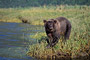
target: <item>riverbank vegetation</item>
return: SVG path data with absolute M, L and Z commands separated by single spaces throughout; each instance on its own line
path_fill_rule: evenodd
M 44 19 L 54 18 L 59 16 L 63 16 L 67 18 L 68 18 L 72 25 L 72 29 L 70 37 L 70 39 L 65 42 L 65 45 L 62 41 L 62 39 L 60 39 L 58 43 L 52 48 L 47 49 L 46 46 L 47 45 L 46 41 L 45 41 L 47 37 L 45 33 L 46 32 L 39 33 L 41 32 L 39 32 L 34 35 L 30 36 L 31 37 L 37 39 L 37 43 L 29 46 L 29 50 L 27 54 L 27 55 L 38 58 L 42 58 L 47 59 L 47 58 L 54 59 L 52 58 L 58 59 L 67 58 L 65 59 L 70 58 L 68 59 L 75 58 L 85 57 L 84 58 L 87 56 L 90 56 L 90 30 L 89 25 L 90 27 L 90 22 L 89 18 L 90 20 L 90 15 L 89 10 L 90 12 L 89 8 L 81 9 L 80 8 L 80 7 L 76 8 L 70 8 L 64 9 L 64 8 L 60 10 L 56 9 L 56 10 L 52 9 L 50 10 L 49 8 L 47 12 L 47 8 L 45 11 L 43 10 L 41 11 L 43 17 L 40 19 L 44 18 L 42 19 L 46 18 Z M 44 11 L 43 13 L 42 11 Z M 46 13 L 48 12 L 48 14 Z
M 62 39 L 60 39 L 58 43 L 52 48 L 46 48 L 47 44 L 47 43 L 46 41 L 47 37 L 45 33 L 46 32 L 36 33 L 35 35 L 31 35 L 30 37 L 36 39 L 37 39 L 37 43 L 29 46 L 29 50 L 27 54 L 28 55 L 36 58 L 45 59 L 54 59 L 52 58 L 57 59 L 63 59 L 61 58 L 66 59 L 71 59 L 83 57 L 85 58 L 86 57 L 90 55 L 90 40 L 89 42 L 90 38 L 90 32 L 89 34 L 90 29 L 88 29 L 90 25 L 90 24 L 86 24 L 87 22 L 80 20 L 75 20 L 77 21 L 72 21 L 72 26 L 73 26 L 71 34 L 70 39 L 65 42 L 65 45 L 62 41 Z M 84 58 L 82 58 L 80 58 L 82 59 Z M 80 23 L 81 22 L 83 23 Z
M 46 6 L 38 7 L 18 8 L 0 8 L 0 21 L 5 22 L 11 22 L 22 23 L 22 19 L 23 19 L 27 20 L 30 24 L 35 25 L 43 25 L 43 19 L 47 19 L 54 18 L 62 16 L 67 18 L 71 23 L 72 25 L 72 29 L 70 37 L 70 39 L 65 42 L 65 45 L 62 41 L 62 39 L 60 39 L 56 46 L 52 47 L 54 48 L 47 49 L 46 46 L 47 45 L 46 41 L 45 41 L 47 37 L 45 33 L 46 32 L 39 33 L 41 32 L 39 32 L 34 35 L 29 36 L 36 39 L 37 39 L 37 43 L 32 45 L 30 45 L 29 50 L 27 54 L 28 55 L 33 57 L 42 58 L 50 58 L 50 59 L 54 58 L 58 58 L 67 57 L 74 58 L 82 56 L 89 56 L 90 54 L 90 27 L 89 29 L 90 25 L 90 6 L 82 5 L 84 6 L 74 5 L 76 6 L 69 5 L 71 6 L 65 5 L 60 5 L 56 6 Z M 21 16 L 21 20 L 20 18 Z
M 43 25 L 43 21 L 44 19 L 48 20 L 46 19 L 56 18 L 61 16 L 65 17 L 71 22 L 72 26 L 72 30 L 71 32 L 70 39 L 65 42 L 65 44 L 61 41 L 64 39 L 60 39 L 58 43 L 52 48 L 47 49 L 46 46 L 47 45 L 46 41 L 47 37 L 45 33 L 46 32 L 39 32 L 34 35 L 30 35 L 30 37 L 36 39 L 38 43 L 30 45 L 27 54 L 29 56 L 37 58 L 40 58 L 49 59 L 47 58 L 54 59 L 52 58 L 56 59 L 60 59 L 64 60 L 62 58 L 70 59 L 74 58 L 83 57 L 85 57 L 81 59 L 82 60 L 87 60 L 85 59 L 84 59 L 86 56 L 90 56 L 90 0 L 67 0 L 69 1 L 65 0 L 41 0 L 43 1 L 39 0 L 0 0 L 0 22 L 10 22 L 21 23 L 25 23 L 33 25 Z M 81 60 L 79 59 L 77 59 L 79 60 Z
M 37 43 L 29 46 L 29 50 L 27 54 L 28 55 L 36 58 L 53 59 L 53 58 L 56 59 L 62 59 L 63 58 L 68 59 L 66 58 L 70 59 L 73 58 L 77 58 L 84 57 L 85 59 L 85 57 L 90 55 L 90 32 L 89 34 L 90 29 L 90 27 L 89 29 L 90 23 L 89 24 L 90 20 L 86 20 L 78 19 L 80 20 L 77 19 L 75 20 L 71 20 L 72 26 L 72 30 L 71 34 L 70 39 L 65 42 L 65 45 L 62 41 L 62 39 L 60 39 L 58 43 L 52 48 L 46 48 L 47 44 L 47 42 L 45 41 L 47 38 L 46 34 L 44 33 L 46 32 L 38 33 L 34 34 L 36 35 L 32 35 L 29 37 L 37 39 Z M 80 58 L 82 59 L 84 58 Z
M 88 19 L 90 18 L 90 12 L 89 14 L 90 10 L 90 6 L 82 5 L 84 6 L 76 5 L 75 6 L 69 5 L 71 6 L 65 5 L 59 5 L 57 6 L 49 6 L 35 7 L 20 8 L 0 8 L 0 21 L 5 22 L 12 22 L 21 23 L 23 19 L 24 20 L 27 20 L 30 24 L 35 25 L 43 25 L 43 21 L 41 20 L 46 19 L 55 18 L 61 16 L 63 16 L 69 19 L 69 20 L 80 19 L 82 18 L 83 20 Z M 22 19 L 19 18 L 20 16 L 21 18 Z

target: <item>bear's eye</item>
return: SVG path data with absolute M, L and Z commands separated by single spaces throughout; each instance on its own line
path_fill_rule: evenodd
M 53 22 L 51 21 L 48 22 L 49 24 L 53 24 Z

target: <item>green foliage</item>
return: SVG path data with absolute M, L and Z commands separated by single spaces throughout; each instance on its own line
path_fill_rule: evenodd
M 54 18 L 60 15 L 61 16 L 67 17 L 71 23 L 72 27 L 70 38 L 71 39 L 67 40 L 64 44 L 62 41 L 62 39 L 60 39 L 58 43 L 52 48 L 46 48 L 47 44 L 45 40 L 47 40 L 45 39 L 47 38 L 44 31 L 44 34 L 43 32 L 41 33 L 37 33 L 34 35 L 29 37 L 34 37 L 38 40 L 36 41 L 40 40 L 39 41 L 41 40 L 41 43 L 36 42 L 38 43 L 36 44 L 30 45 L 30 46 L 29 50 L 27 54 L 30 56 L 38 58 L 48 58 L 48 57 L 52 59 L 52 58 L 56 57 L 55 58 L 67 57 L 68 55 L 70 58 L 74 58 L 80 56 L 87 55 L 87 57 L 90 53 L 90 40 L 89 42 L 90 38 L 90 32 L 89 34 L 90 30 L 90 27 L 89 29 L 90 23 L 90 16 L 89 9 L 85 8 L 87 9 L 79 9 L 77 5 L 76 7 L 78 8 L 72 8 L 68 9 L 68 8 L 60 10 L 46 9 L 45 11 L 43 10 L 44 12 L 41 11 L 42 17 L 43 15 L 46 19 L 53 18 Z M 47 13 L 48 11 L 48 15 Z M 42 38 L 45 37 L 45 38 Z
M 50 57 L 54 56 L 59 57 L 66 55 L 67 53 L 70 57 L 74 58 L 73 57 L 81 55 L 79 54 L 81 53 L 90 54 L 90 40 L 89 42 L 90 38 L 90 27 L 89 29 L 90 25 L 90 10 L 89 6 L 83 5 L 85 6 L 74 5 L 76 6 L 69 5 L 71 6 L 65 5 L 62 5 L 58 6 L 45 6 L 41 7 L 27 8 L 16 8 L 0 9 L 0 21 L 7 22 L 21 22 L 21 20 L 17 18 L 20 16 L 21 16 L 26 19 L 30 21 L 32 25 L 43 25 L 43 21 L 41 20 L 46 19 L 55 18 L 61 16 L 65 17 L 70 21 L 72 25 L 72 29 L 70 39 L 66 41 L 65 45 L 62 41 L 62 39 L 59 41 L 57 45 L 52 48 L 48 49 L 46 47 L 47 44 L 45 40 L 47 39 L 45 32 L 39 33 L 41 32 L 39 32 L 34 35 L 30 36 L 31 37 L 37 39 L 37 44 L 30 45 L 30 47 L 28 53 L 29 56 L 37 57 L 38 59 L 38 57 L 41 58 L 47 58 L 48 56 Z M 60 56 L 58 54 L 58 53 L 62 55 Z M 88 50 L 88 52 L 85 51 Z
M 89 51 L 87 53 L 87 49 L 88 50 L 90 50 L 89 45 L 90 47 L 90 43 L 89 39 L 83 38 L 83 40 L 81 36 L 81 38 L 76 36 L 79 36 L 77 35 L 79 35 L 78 30 L 76 35 L 75 34 L 76 37 L 75 38 L 74 36 L 72 33 L 70 38 L 70 39 L 65 42 L 65 45 L 62 41 L 62 39 L 60 39 L 58 43 L 52 48 L 46 48 L 47 44 L 48 43 L 44 40 L 47 40 L 43 37 L 46 37 L 45 33 L 41 32 L 43 33 L 36 33 L 36 34 L 29 37 L 33 38 L 36 38 L 38 41 L 41 40 L 41 43 L 36 42 L 38 43 L 36 44 L 34 44 L 29 46 L 29 50 L 27 54 L 30 56 L 38 58 L 48 58 L 52 59 L 54 55 L 55 57 L 56 55 L 56 59 L 58 57 L 62 57 L 62 56 L 66 57 L 67 56 L 68 56 L 69 54 L 70 58 L 74 58 L 76 56 L 82 56 L 79 54 L 84 53 L 89 54 Z M 58 53 L 62 55 L 59 56 Z M 73 34 L 74 31 L 72 31 Z M 67 55 L 65 56 L 64 55 Z
M 69 20 L 74 19 L 72 20 L 77 19 L 84 20 L 86 21 L 85 22 L 89 23 L 85 20 L 88 20 L 89 20 L 90 16 L 89 18 L 90 14 L 90 12 L 89 14 L 90 10 L 89 6 L 83 5 L 85 6 L 81 6 L 77 5 L 74 6 L 70 5 L 72 6 L 65 5 L 61 5 L 59 6 L 50 6 L 36 7 L 32 8 L 34 7 L 30 8 L 7 8 L 9 9 L 3 8 L 5 9 L 1 8 L 0 11 L 0 21 L 7 22 L 22 22 L 18 17 L 20 16 L 25 19 L 29 21 L 32 25 L 43 25 L 43 21 L 41 20 L 46 19 L 55 18 L 61 16 L 63 16 L 69 19 Z M 72 22 L 72 23 L 76 24 L 73 22 Z
M 36 39 L 37 41 L 37 43 L 45 42 L 46 38 L 47 40 L 46 33 L 45 32 L 39 33 L 41 32 L 37 32 L 35 35 L 30 35 L 30 37 Z
M 90 5 L 90 1 L 88 0 L 0 0 L 0 8 L 8 8 L 13 7 L 11 8 L 20 7 L 34 7 L 48 5 Z

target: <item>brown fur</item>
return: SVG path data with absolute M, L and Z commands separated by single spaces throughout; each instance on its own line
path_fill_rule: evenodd
M 48 46 L 53 47 L 58 41 L 59 40 L 61 35 L 65 35 L 64 36 L 65 41 L 66 39 L 70 39 L 69 38 L 71 30 L 71 24 L 66 18 L 62 17 L 59 17 L 55 19 L 49 19 L 48 21 L 44 20 L 44 24 L 46 33 L 49 38 L 47 41 L 48 45 Z

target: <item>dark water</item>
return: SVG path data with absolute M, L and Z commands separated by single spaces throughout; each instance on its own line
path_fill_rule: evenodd
M 30 39 L 30 35 L 32 35 L 38 32 L 42 32 L 43 31 L 43 27 L 41 26 L 35 26 L 27 24 L 19 23 L 6 23 L 0 22 L 0 60 L 34 60 L 34 58 L 27 56 L 26 53 L 28 51 L 28 47 L 31 43 L 32 44 L 36 43 L 36 40 L 31 38 Z

